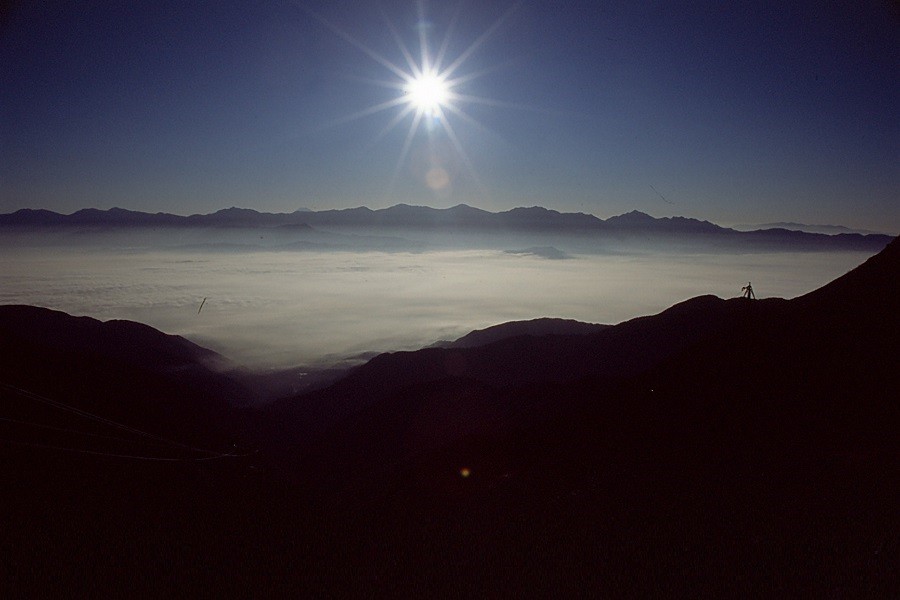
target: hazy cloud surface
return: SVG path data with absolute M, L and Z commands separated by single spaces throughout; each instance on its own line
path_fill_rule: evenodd
M 0 304 L 32 304 L 103 319 L 128 319 L 143 322 L 169 333 L 182 335 L 251 367 L 277 367 L 333 363 L 358 353 L 418 348 L 441 339 L 456 339 L 469 331 L 507 321 L 549 316 L 610 324 L 656 312 L 687 298 L 707 293 L 733 298 L 749 280 L 760 297 L 792 297 L 808 292 L 853 268 L 868 256 L 861 253 L 794 253 L 738 255 L 690 254 L 592 256 L 573 254 L 573 260 L 550 260 L 534 254 L 512 254 L 497 250 L 452 250 L 414 253 L 287 251 L 221 252 L 33 244 L 4 245 L 0 260 Z

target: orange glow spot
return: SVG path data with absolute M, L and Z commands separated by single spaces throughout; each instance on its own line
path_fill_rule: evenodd
M 465 478 L 469 477 L 471 473 L 470 468 L 462 467 L 459 472 L 462 477 Z
M 425 177 L 426 183 L 432 190 L 438 191 L 444 189 L 449 185 L 450 181 L 448 173 L 442 167 L 433 167 L 427 172 Z

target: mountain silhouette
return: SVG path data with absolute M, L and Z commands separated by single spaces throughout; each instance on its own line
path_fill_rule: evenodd
M 699 595 L 718 595 L 732 575 L 740 577 L 746 589 L 764 591 L 777 580 L 783 589 L 823 591 L 831 589 L 888 591 L 897 543 L 887 535 L 898 496 L 883 485 L 898 478 L 896 430 L 900 417 L 895 391 L 900 383 L 897 280 L 900 273 L 900 247 L 896 240 L 879 255 L 820 290 L 792 301 L 696 298 L 660 313 L 586 335 L 513 338 L 471 349 L 434 349 L 380 356 L 329 389 L 281 403 L 273 414 L 292 433 L 278 442 L 282 449 L 293 439 L 297 449 L 280 457 L 300 477 L 333 486 L 336 493 L 380 499 L 377 505 L 388 514 L 420 513 L 462 520 L 467 526 L 436 527 L 444 537 L 420 550 L 429 566 L 451 558 L 469 564 L 471 554 L 486 562 L 499 550 L 505 558 L 495 563 L 507 581 L 556 586 L 573 591 L 589 583 L 614 591 L 684 590 L 686 585 Z M 617 577 L 648 569 L 656 575 L 649 588 Z M 836 547 L 849 554 L 842 559 L 829 558 Z M 528 551 L 535 546 L 545 549 L 538 558 Z M 601 556 L 598 562 L 579 562 L 585 556 Z
M 5 481 L 3 522 L 13 581 L 27 591 L 60 579 L 73 591 L 93 591 L 84 572 L 104 572 L 104 582 L 125 581 L 131 590 L 240 593 L 256 590 L 344 596 L 387 595 L 573 596 L 586 593 L 619 597 L 825 596 L 892 597 L 897 588 L 898 429 L 900 372 L 900 243 L 896 239 L 877 255 L 824 287 L 793 300 L 697 297 L 654 315 L 603 328 L 548 321 L 485 330 L 459 346 L 380 355 L 329 387 L 237 414 L 244 442 L 257 450 L 249 460 L 168 466 L 61 457 L 47 450 L 15 448 L 0 466 Z M 61 389 L 77 389 L 125 368 L 111 355 L 96 354 L 78 363 L 80 353 L 26 342 L 43 326 L 36 322 L 15 329 L 16 343 L 4 346 L 4 382 L 24 368 L 43 370 L 20 388 L 66 372 Z M 131 382 L 134 394 L 206 353 L 180 341 L 142 332 L 161 355 L 148 379 Z M 34 320 L 60 318 L 37 311 Z
M 568 234 L 593 237 L 600 241 L 674 241 L 758 248 L 787 248 L 799 250 L 843 249 L 873 251 L 881 250 L 893 238 L 879 234 L 838 233 L 833 235 L 776 228 L 767 228 L 751 231 L 738 231 L 693 218 L 677 217 L 656 218 L 638 211 L 603 219 L 585 213 L 563 213 L 541 207 L 522 207 L 495 213 L 462 204 L 445 209 L 399 204 L 388 208 L 374 210 L 364 207 L 318 211 L 298 210 L 291 213 L 263 213 L 256 210 L 232 207 L 209 214 L 182 216 L 164 213 L 152 214 L 116 208 L 107 210 L 83 209 L 67 216 L 46 210 L 22 209 L 13 213 L 0 215 L 0 227 L 35 228 L 85 227 L 94 228 L 139 227 L 204 228 L 280 228 L 305 225 L 343 230 L 415 230 L 484 233 L 521 233 Z
M 468 348 L 482 346 L 514 337 L 525 336 L 570 335 L 583 335 L 601 330 L 609 326 L 600 324 L 586 323 L 570 319 L 550 318 L 539 318 L 530 320 L 509 322 L 473 331 L 454 341 L 439 344 L 443 347 L 456 348 Z
M 793 222 L 771 222 L 773 223 L 751 224 L 741 224 L 733 226 L 734 229 L 746 231 L 764 229 L 779 229 L 803 231 L 814 233 L 834 234 L 845 233 L 872 234 L 880 233 L 881 232 L 864 229 L 852 228 L 839 225 L 819 224 L 809 224 Z
M 88 412 L 141 428 L 189 439 L 220 443 L 233 440 L 230 417 L 232 406 L 250 402 L 253 393 L 238 379 L 225 373 L 227 364 L 224 358 L 183 338 L 165 334 L 143 324 L 118 320 L 103 322 L 87 317 L 74 317 L 62 312 L 30 306 L 4 305 L 0 310 L 0 379 L 13 401 L 23 406 L 22 414 L 30 414 L 34 408 L 25 400 L 14 398 L 16 389 L 23 389 Z

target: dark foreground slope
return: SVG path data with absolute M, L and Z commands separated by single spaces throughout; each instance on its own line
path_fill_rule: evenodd
M 283 402 L 268 412 L 246 415 L 260 452 L 248 458 L 166 465 L 67 458 L 38 450 L 4 455 L 5 506 L 4 569 L 25 590 L 59 579 L 88 589 L 148 588 L 155 592 L 284 590 L 302 594 L 405 596 L 485 596 L 896 597 L 900 492 L 897 437 L 900 340 L 900 246 L 896 241 L 856 270 L 812 294 L 790 301 L 694 299 L 659 314 L 585 335 L 512 338 L 474 348 L 434 349 L 379 357 L 327 390 Z
M 895 241 L 881 254 L 823 289 L 792 301 L 694 299 L 661 313 L 589 335 L 516 338 L 473 349 L 436 349 L 378 357 L 329 390 L 297 399 L 277 413 L 296 449 L 284 459 L 299 479 L 315 481 L 327 497 L 366 499 L 361 513 L 352 500 L 355 527 L 392 532 L 377 543 L 396 563 L 366 562 L 381 583 L 415 591 L 416 586 L 475 586 L 497 594 L 596 589 L 617 593 L 736 595 L 806 594 L 883 596 L 896 590 L 898 504 L 900 500 L 897 431 L 900 415 L 896 391 L 900 385 L 900 245 Z
M 224 358 L 183 338 L 165 334 L 143 324 L 118 320 L 103 322 L 87 317 L 74 317 L 62 312 L 30 306 L 0 305 L 0 381 L 4 395 L 20 417 L 42 419 L 41 412 L 51 411 L 48 402 L 22 395 L 21 389 L 50 401 L 62 402 L 73 409 L 99 414 L 115 421 L 171 436 L 222 443 L 230 437 L 228 417 L 232 404 L 247 402 L 250 392 L 239 382 L 219 371 L 226 365 Z

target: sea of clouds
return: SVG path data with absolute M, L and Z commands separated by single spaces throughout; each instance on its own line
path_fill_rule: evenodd
M 32 304 L 102 319 L 133 319 L 214 349 L 238 363 L 257 368 L 323 366 L 375 352 L 416 349 L 441 340 L 455 339 L 472 330 L 508 321 L 548 316 L 611 324 L 660 311 L 678 302 L 704 293 L 733 298 L 751 280 L 759 297 L 794 297 L 813 290 L 863 262 L 869 255 L 857 252 L 734 254 L 637 253 L 610 255 L 572 255 L 570 260 L 551 260 L 540 255 L 487 249 L 392 252 L 254 250 L 250 251 L 217 251 L 74 244 L 55 238 L 52 243 L 30 238 L 28 243 L 3 243 L 0 258 L 0 304 Z

